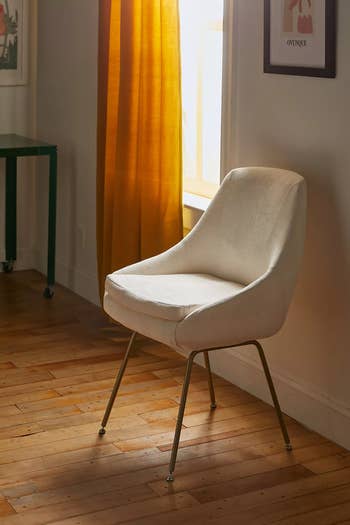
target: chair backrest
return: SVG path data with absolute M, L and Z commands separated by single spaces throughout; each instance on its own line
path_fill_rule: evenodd
M 214 274 L 220 277 L 247 285 L 263 275 L 274 267 L 290 277 L 288 289 L 292 289 L 303 250 L 306 212 L 306 183 L 300 175 L 287 170 L 259 167 L 248 167 L 233 170 L 225 178 L 217 194 L 203 217 L 189 235 L 188 244 L 193 254 L 188 254 L 197 271 Z

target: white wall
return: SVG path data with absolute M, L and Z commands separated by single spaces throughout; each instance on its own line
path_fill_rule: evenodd
M 347 26 L 350 16 L 350 1 L 339 0 L 338 35 L 338 66 L 336 80 L 263 74 L 263 2 L 256 0 L 237 0 L 235 44 L 236 49 L 234 73 L 236 98 L 235 102 L 234 127 L 235 143 L 232 144 L 236 166 L 263 165 L 292 169 L 302 174 L 307 180 L 309 196 L 308 224 L 305 255 L 299 282 L 287 322 L 280 334 L 266 342 L 267 353 L 281 396 L 282 405 L 288 414 L 350 448 L 350 175 L 350 154 L 349 139 L 350 117 L 349 89 L 350 83 L 350 33 Z M 227 355 L 214 358 L 216 367 L 222 374 L 259 396 L 265 397 L 267 390 L 253 349 L 241 351 L 239 359 L 233 360 Z
M 58 144 L 58 197 L 57 220 L 57 280 L 92 301 L 98 301 L 96 269 L 95 209 L 97 91 L 97 49 L 98 27 L 98 1 L 91 0 L 39 0 L 38 17 L 38 113 L 37 120 L 38 138 Z M 40 270 L 44 272 L 46 266 L 47 224 L 47 192 L 46 161 L 40 160 L 40 183 L 38 183 L 38 227 L 39 245 L 37 265 Z
M 35 137 L 36 102 L 36 2 L 31 0 L 29 12 L 29 76 L 27 85 L 11 86 L 0 86 L 0 133 L 14 133 Z M 36 240 L 35 215 L 35 181 L 34 170 L 35 162 L 31 159 L 18 159 L 18 201 L 17 205 L 18 213 L 17 252 L 16 269 L 32 268 L 34 264 L 34 252 Z M 5 160 L 0 158 L 0 261 L 5 260 Z

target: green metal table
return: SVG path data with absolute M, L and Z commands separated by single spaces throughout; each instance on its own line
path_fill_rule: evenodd
M 43 142 L 31 139 L 14 134 L 0 134 L 0 158 L 6 158 L 5 220 L 5 241 L 6 261 L 2 262 L 3 270 L 10 273 L 13 269 L 17 254 L 17 157 L 32 156 L 49 156 L 49 193 L 48 216 L 48 248 L 47 271 L 47 286 L 44 291 L 44 296 L 48 298 L 52 297 L 54 293 L 53 289 L 55 281 L 55 255 L 56 233 L 56 199 L 57 177 L 57 146 Z

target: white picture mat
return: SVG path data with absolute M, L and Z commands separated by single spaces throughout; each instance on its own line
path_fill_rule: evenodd
M 314 32 L 312 35 L 302 35 L 295 33 L 287 34 L 283 32 L 283 16 L 284 2 L 281 0 L 271 0 L 270 43 L 270 64 L 274 66 L 308 67 L 321 68 L 325 68 L 325 41 L 326 21 L 325 17 L 326 9 L 325 0 L 313 0 L 314 4 L 313 20 Z M 289 40 L 305 41 L 305 45 L 301 47 L 297 45 L 288 45 Z

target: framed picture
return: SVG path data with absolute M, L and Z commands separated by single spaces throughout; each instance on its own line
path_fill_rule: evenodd
M 334 78 L 336 74 L 336 0 L 265 0 L 264 25 L 264 72 L 289 75 L 324 77 Z
M 28 68 L 28 21 L 27 4 L 28 0 L 0 0 L 0 86 L 5 86 L 23 84 L 27 84 Z

